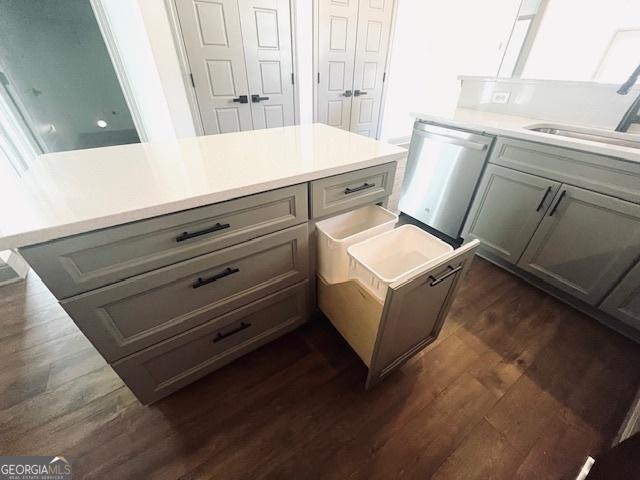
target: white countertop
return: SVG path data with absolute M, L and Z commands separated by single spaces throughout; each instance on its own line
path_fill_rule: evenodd
M 316 124 L 229 134 L 48 154 L 40 156 L 24 177 L 4 178 L 0 181 L 0 251 L 39 243 L 67 236 L 215 203 L 256 193 L 381 164 L 403 158 L 407 152 L 402 148 L 321 124 Z
M 451 116 L 438 116 L 417 112 L 411 113 L 413 117 L 431 122 L 495 135 L 499 135 L 569 148 L 598 154 L 635 162 L 640 162 L 640 149 L 611 145 L 603 143 L 536 132 L 524 128 L 525 126 L 561 123 L 523 117 L 463 108 L 458 108 Z

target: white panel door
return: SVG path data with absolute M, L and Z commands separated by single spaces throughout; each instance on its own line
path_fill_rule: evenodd
M 390 33 L 393 7 L 393 0 L 360 0 L 359 6 L 357 40 L 356 45 L 353 89 L 354 95 L 352 100 L 350 130 L 363 135 L 376 138 L 382 97 L 383 84 Z
M 215 134 L 249 130 L 253 128 L 247 76 L 237 0 L 175 0 L 181 29 L 189 64 L 193 77 L 196 95 L 205 134 Z
M 358 15 L 358 0 L 319 0 L 318 17 L 318 63 L 318 71 L 317 118 L 319 122 L 344 129 L 350 130 L 352 90 Z
M 289 0 L 238 0 L 245 51 L 245 57 L 248 76 L 253 125 L 255 129 L 287 126 L 294 124 L 294 103 L 292 77 L 292 57 Z

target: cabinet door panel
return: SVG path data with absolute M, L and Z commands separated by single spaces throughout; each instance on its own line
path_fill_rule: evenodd
M 518 266 L 551 284 L 592 305 L 596 305 L 634 263 L 640 253 L 640 205 L 635 204 L 572 186 L 562 185 L 560 192 L 555 198 L 549 214 L 544 218 L 519 262 Z
M 371 360 L 366 388 L 372 387 L 414 355 L 435 340 L 438 336 L 462 278 L 471 262 L 479 242 L 473 241 L 456 250 L 447 258 L 435 266 L 418 273 L 410 279 L 399 284 L 392 284 L 387 293 Z
M 640 263 L 638 263 L 623 279 L 605 299 L 599 308 L 635 328 L 640 330 Z
M 478 239 L 482 241 L 482 248 L 513 263 L 517 262 L 538 225 L 548 209 L 552 199 L 560 186 L 558 182 L 494 165 L 489 165 L 485 171 L 462 234 L 465 240 Z

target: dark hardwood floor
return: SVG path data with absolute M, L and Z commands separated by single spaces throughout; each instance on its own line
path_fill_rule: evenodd
M 640 347 L 487 262 L 476 259 L 438 341 L 369 393 L 363 390 L 366 371 L 356 355 L 326 321 L 315 322 L 259 350 L 150 407 L 141 406 L 65 314 L 34 274 L 26 283 L 0 289 L 0 454 L 66 455 L 75 468 L 75 478 L 244 479 L 428 479 L 572 479 L 585 458 L 609 446 L 640 384 Z

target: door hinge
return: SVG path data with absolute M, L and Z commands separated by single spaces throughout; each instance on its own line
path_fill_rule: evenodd
M 320 74 L 318 71 L 317 76 L 317 83 L 320 84 Z
M 4 73 L 2 72 L 0 72 L 0 84 L 6 87 L 7 85 L 8 87 L 9 83 L 8 79 Z
M 294 74 L 292 71 L 291 76 L 291 83 L 294 84 L 295 84 L 294 78 Z
M 191 83 L 193 88 L 195 88 L 195 84 L 193 74 L 191 73 L 189 74 Z
M 382 82 L 385 82 L 386 78 L 386 72 L 383 72 Z

